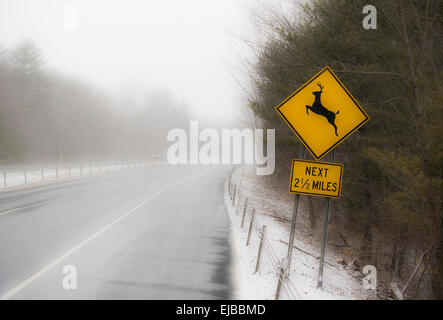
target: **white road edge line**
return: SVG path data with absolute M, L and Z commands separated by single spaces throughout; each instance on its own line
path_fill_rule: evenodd
M 13 212 L 17 211 L 24 208 L 18 207 L 16 207 L 18 208 L 14 208 L 0 212 L 0 216 L 3 215 Z
M 23 289 L 62 261 L 69 256 L 87 244 L 102 233 L 127 217 L 143 206 L 150 201 L 164 192 L 175 186 L 187 178 L 195 174 L 196 172 L 190 174 L 183 177 L 168 185 L 153 195 L 144 200 L 133 208 L 123 214 L 118 218 L 114 220 L 84 240 L 62 255 L 53 261 L 42 269 L 25 280 L 19 284 L 15 287 L 11 289 L 1 296 L 0 295 L 0 300 L 6 300 L 8 299 Z

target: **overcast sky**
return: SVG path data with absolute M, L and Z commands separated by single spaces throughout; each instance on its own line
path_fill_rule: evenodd
M 249 1 L 241 0 L 102 0 L 0 0 L 0 44 L 11 48 L 22 38 L 31 38 L 41 48 L 48 64 L 58 70 L 92 82 L 98 86 L 118 92 L 128 90 L 141 98 L 144 92 L 156 88 L 165 88 L 174 93 L 175 97 L 190 106 L 202 117 L 226 117 L 242 103 L 241 90 L 233 79 L 231 72 L 238 73 L 239 58 L 244 58 L 247 53 L 241 38 L 249 27 Z

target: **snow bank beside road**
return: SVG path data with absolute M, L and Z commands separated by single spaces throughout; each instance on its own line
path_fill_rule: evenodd
M 225 186 L 225 202 L 232 225 L 234 252 L 234 267 L 236 271 L 236 299 L 274 299 L 282 258 L 286 257 L 293 203 L 287 198 L 282 197 L 266 178 L 255 175 L 255 168 L 251 166 L 235 167 Z M 281 299 L 365 299 L 369 298 L 369 292 L 363 289 L 362 282 L 353 275 L 353 271 L 338 263 L 343 257 L 340 252 L 335 252 L 328 247 L 326 253 L 326 263 L 324 269 L 324 280 L 323 291 L 316 288 L 318 275 L 320 247 L 320 237 L 309 230 L 307 217 L 302 206 L 299 210 L 294 244 L 297 248 L 293 252 L 289 279 L 282 288 Z M 260 231 L 263 225 L 267 226 L 259 271 L 254 274 L 260 239 Z M 256 212 L 249 245 L 245 246 L 251 218 L 252 208 Z M 244 222 L 244 227 L 240 227 L 246 199 L 248 200 Z M 233 204 L 233 194 L 236 185 L 235 201 Z

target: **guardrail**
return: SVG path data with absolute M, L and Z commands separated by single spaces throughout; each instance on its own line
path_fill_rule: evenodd
M 68 165 L 59 165 L 52 167 L 48 166 L 39 168 L 37 167 L 25 167 L 19 170 L 3 170 L 0 182 L 0 189 L 6 189 L 10 187 L 32 184 L 40 184 L 48 182 L 72 178 L 87 177 L 120 171 L 120 170 L 147 167 L 154 165 L 164 165 L 166 162 L 130 161 L 113 161 L 115 162 L 103 163 L 87 163 Z

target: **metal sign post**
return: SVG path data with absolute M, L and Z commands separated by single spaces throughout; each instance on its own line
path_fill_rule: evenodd
M 325 256 L 327 237 L 328 230 L 328 226 L 330 214 L 331 199 L 328 196 L 325 200 L 324 215 L 323 229 L 322 234 L 321 248 L 321 252 L 319 266 L 319 273 L 317 286 L 318 290 L 323 288 L 323 275 Z M 335 151 L 334 149 L 331 153 L 331 162 L 333 162 L 335 157 Z
M 289 275 L 293 249 L 293 244 L 295 236 L 296 223 L 298 212 L 300 194 L 295 194 L 294 204 L 291 225 L 290 234 L 288 243 L 288 247 L 286 263 L 285 269 L 288 271 L 279 276 L 277 287 L 276 300 L 279 296 L 282 282 L 286 280 L 286 276 Z M 300 157 L 303 161 L 306 155 L 306 148 L 302 145 L 300 147 Z
M 298 212 L 299 202 L 300 198 L 300 194 L 295 194 L 294 204 L 292 218 L 291 224 L 290 235 L 288 243 L 288 248 L 287 255 L 288 263 L 287 267 L 288 269 L 288 273 L 290 273 L 290 268 L 293 249 L 293 244 L 295 236 L 296 223 Z M 300 159 L 304 159 L 306 155 L 306 150 L 302 144 L 300 147 Z

